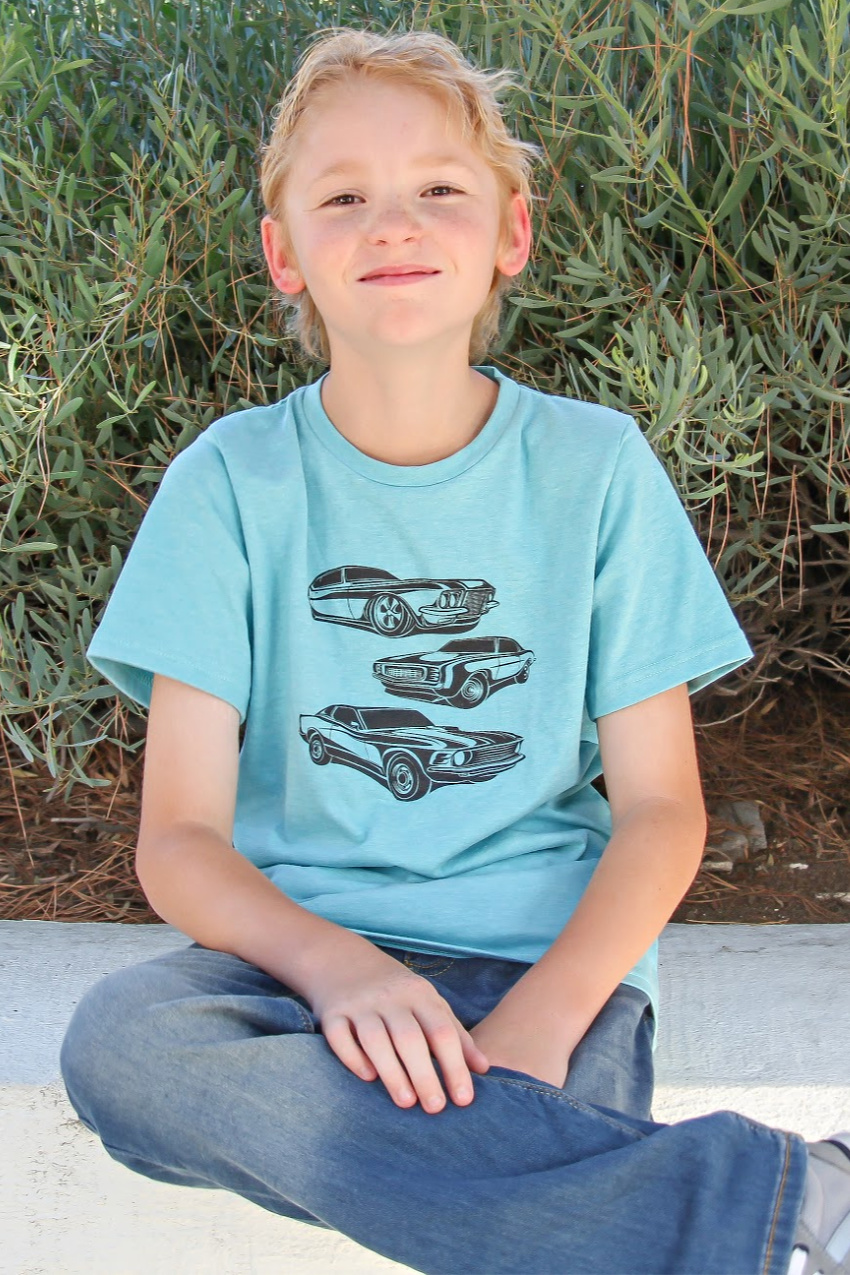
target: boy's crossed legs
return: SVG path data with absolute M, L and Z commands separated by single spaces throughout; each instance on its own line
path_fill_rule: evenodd
M 156 1180 L 231 1190 L 274 1212 L 330 1227 L 390 1259 L 439 1275 L 787 1275 L 807 1181 L 808 1156 L 804 1139 L 725 1111 L 667 1126 L 635 1113 L 651 1093 L 650 1020 L 633 988 L 612 998 L 580 1044 L 563 1090 L 497 1065 L 484 1076 L 472 1073 L 476 1099 L 464 1108 L 449 1100 L 438 1115 L 397 1107 L 380 1081 L 366 1082 L 351 1073 L 329 1048 L 307 1003 L 262 971 L 233 955 L 195 945 L 113 973 L 89 989 L 75 1010 L 60 1053 L 69 1099 L 115 1160 Z M 437 986 L 467 1029 L 489 1012 L 527 965 L 476 958 L 455 960 L 408 954 L 410 961 L 441 971 Z M 617 1094 L 618 1110 L 596 1102 L 586 1091 L 597 1073 L 607 1098 Z M 630 1094 L 617 1069 L 626 1077 L 644 1077 Z

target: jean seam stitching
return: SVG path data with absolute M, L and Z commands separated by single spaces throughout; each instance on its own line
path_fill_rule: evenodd
M 550 1088 L 511 1078 L 493 1075 L 492 1078 L 498 1082 L 512 1085 L 539 1093 L 543 1096 L 565 1102 L 584 1114 L 589 1114 L 603 1121 L 612 1127 L 630 1134 L 638 1139 L 644 1136 L 641 1132 L 606 1115 L 596 1108 L 581 1102 L 570 1095 L 554 1087 Z
M 428 977 L 434 977 L 443 974 L 448 971 L 455 962 L 455 958 L 449 959 L 439 970 L 435 970 L 427 965 L 420 965 L 415 958 L 411 959 L 406 955 L 404 963 L 409 969 Z M 439 958 L 430 964 L 432 965 L 437 964 Z
M 783 1169 L 777 1192 L 763 1266 L 763 1275 L 768 1275 L 772 1256 L 776 1229 L 777 1227 L 780 1207 L 782 1202 L 790 1164 L 791 1148 L 790 1137 L 785 1133 L 784 1138 L 785 1157 Z
M 295 1006 L 301 1016 L 302 1022 L 308 1032 L 315 1034 L 316 1029 L 311 1017 L 302 1005 L 297 1001 L 290 997 L 288 999 L 290 1003 Z

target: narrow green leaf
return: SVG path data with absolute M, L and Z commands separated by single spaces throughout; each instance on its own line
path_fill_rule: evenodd
M 759 167 L 759 161 L 744 161 L 740 168 L 720 205 L 712 215 L 712 224 L 716 225 L 735 210 L 739 208 L 744 197 L 750 189 Z
M 59 547 L 55 542 L 47 541 L 41 541 L 35 540 L 22 545 L 9 546 L 3 548 L 3 552 L 20 555 L 44 551 L 54 551 Z

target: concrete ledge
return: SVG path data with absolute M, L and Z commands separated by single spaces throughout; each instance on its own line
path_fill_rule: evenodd
M 342 1236 L 271 1215 L 229 1192 L 186 1189 L 148 1180 L 112 1160 L 71 1108 L 59 1075 L 58 1050 L 73 1008 L 88 986 L 110 971 L 189 944 L 187 936 L 170 926 L 0 921 L 0 1127 L 3 1137 L 0 1158 L 0 1270 L 5 1275 L 295 1275 L 322 1275 L 333 1270 L 358 1275 L 408 1271 Z M 654 1119 L 669 1123 L 720 1109 L 735 1109 L 757 1120 L 794 1131 L 811 1140 L 850 1126 L 850 924 L 802 926 L 668 925 L 660 941 L 662 1003 Z

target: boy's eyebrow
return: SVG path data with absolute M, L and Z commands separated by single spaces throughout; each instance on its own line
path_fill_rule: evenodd
M 465 169 L 471 173 L 474 171 L 471 166 L 456 155 L 441 153 L 420 156 L 416 162 L 419 166 L 451 164 Z M 327 167 L 316 177 L 311 181 L 310 186 L 314 185 L 328 177 L 342 175 L 350 171 L 356 171 L 359 166 L 356 161 L 341 161 Z

